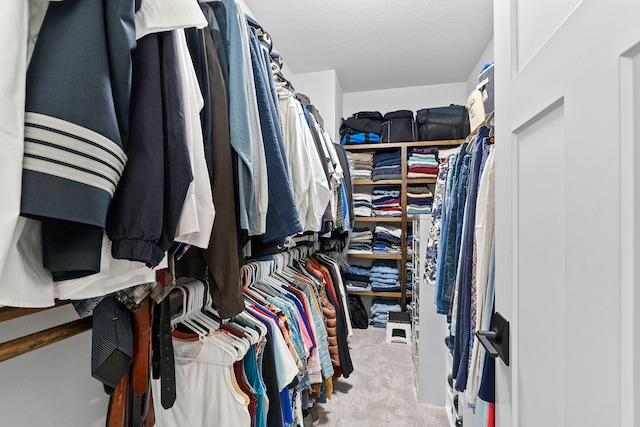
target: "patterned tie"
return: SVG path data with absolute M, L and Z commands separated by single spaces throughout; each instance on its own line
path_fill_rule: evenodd
M 133 337 L 131 312 L 112 295 L 108 295 L 94 308 L 93 317 L 92 351 L 91 364 L 92 376 L 105 384 L 105 389 L 109 388 L 114 389 L 128 370 L 133 358 Z

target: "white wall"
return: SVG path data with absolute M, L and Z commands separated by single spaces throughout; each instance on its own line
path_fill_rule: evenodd
M 344 96 L 342 87 L 337 75 L 336 73 L 335 86 L 335 95 L 336 101 L 334 115 L 334 119 L 335 127 L 334 131 L 332 135 L 335 143 L 340 143 L 339 130 L 341 124 L 341 120 L 343 113 Z
M 344 93 L 342 113 L 345 118 L 358 111 L 380 111 L 383 115 L 387 112 L 405 109 L 415 111 L 424 108 L 447 106 L 451 104 L 465 105 L 467 96 L 465 82 L 446 84 L 419 86 L 391 89 Z
M 466 83 L 467 87 L 467 95 L 475 88 L 478 83 L 478 76 L 480 72 L 486 63 L 494 62 L 494 39 L 492 38 L 485 50 L 481 55 L 478 60 L 476 64 L 472 69 L 471 73 Z
M 108 400 L 101 383 L 91 377 L 91 331 L 83 333 L 48 346 L 0 363 L 0 412 L 3 426 L 50 426 L 55 427 L 77 426 L 100 427 L 105 425 Z M 0 343 L 60 324 L 78 319 L 74 309 L 69 305 L 0 323 Z
M 311 102 L 318 110 L 324 121 L 324 129 L 335 139 L 340 122 L 339 121 L 341 110 L 337 110 L 337 107 L 342 104 L 342 90 L 335 70 L 328 70 L 324 71 L 286 75 L 285 76 L 294 86 L 296 92 L 304 94 L 310 98 Z

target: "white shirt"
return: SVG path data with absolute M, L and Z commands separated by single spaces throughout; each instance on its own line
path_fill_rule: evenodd
M 279 103 L 283 127 L 283 134 L 285 151 L 294 193 L 294 198 L 303 229 L 307 231 L 319 231 L 321 226 L 321 220 L 331 196 L 331 192 L 310 130 L 307 124 L 302 107 L 292 94 L 280 89 L 279 94 Z
M 190 183 L 176 231 L 175 240 L 202 248 L 208 248 L 215 215 L 215 210 L 212 197 L 212 191 L 205 156 L 200 116 L 200 111 L 204 105 L 204 100 L 201 93 L 192 61 L 189 53 L 185 34 L 183 29 L 175 30 L 178 61 L 180 70 L 187 145 L 194 179 Z
M 142 0 L 140 8 L 135 15 L 136 41 L 137 40 L 148 34 L 177 29 L 194 27 L 199 28 L 204 28 L 208 26 L 207 21 L 197 2 L 193 0 Z
M 224 352 L 219 347 L 205 345 L 198 341 L 188 341 L 173 339 L 173 345 L 175 358 L 176 400 L 172 408 L 166 410 L 159 404 L 155 404 L 156 427 L 187 427 L 220 426 L 251 427 L 251 422 L 246 395 L 240 395 L 234 387 L 232 378 L 234 374 L 232 365 L 224 364 L 225 357 Z M 161 396 L 161 385 L 159 379 L 151 382 L 154 401 L 159 403 Z
M 111 254 L 111 242 L 104 232 L 101 253 L 100 272 L 86 277 L 56 282 L 54 284 L 55 297 L 59 299 L 80 299 L 91 298 L 105 295 L 138 285 L 155 282 L 157 269 L 167 268 L 167 256 L 153 269 L 148 268 L 144 263 L 122 259 L 114 259 Z

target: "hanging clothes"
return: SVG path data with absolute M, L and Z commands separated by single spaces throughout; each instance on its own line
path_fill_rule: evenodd
M 112 241 L 112 253 L 114 257 L 144 262 L 151 267 L 156 266 L 173 243 L 177 227 L 188 189 L 193 178 L 186 139 L 175 34 L 168 31 L 148 34 L 138 41 L 138 46 L 133 55 L 134 69 L 134 90 L 132 100 L 132 119 L 133 143 L 128 148 L 131 165 L 125 169 L 121 185 L 117 189 L 111 209 L 107 231 Z M 145 218 L 144 222 L 139 221 L 140 217 Z
M 479 330 L 489 330 L 492 309 L 494 289 L 492 280 L 495 268 L 493 264 L 495 219 L 495 146 L 491 145 L 481 173 L 481 177 L 478 192 L 478 207 L 475 226 L 475 246 L 476 266 L 475 282 L 476 310 L 472 334 Z M 476 343 L 472 341 L 472 351 L 465 400 L 473 403 L 477 395 L 481 374 L 482 359 L 487 356 Z
M 300 221 L 304 230 L 315 231 L 320 231 L 323 215 L 331 196 L 331 192 L 324 171 L 322 164 L 317 154 L 317 150 L 301 105 L 290 91 L 280 87 L 279 94 L 280 115 L 283 122 L 285 150 L 292 181 L 295 201 Z
M 230 140 L 233 148 L 238 156 L 237 172 L 238 176 L 240 226 L 252 236 L 265 233 L 268 202 L 268 195 L 266 163 L 255 90 L 249 47 L 247 26 L 245 16 L 241 6 L 234 0 L 222 0 L 226 13 L 229 67 L 234 72 L 229 74 L 228 86 L 229 96 Z
M 210 92 L 208 96 L 211 102 L 212 138 L 205 144 L 213 155 L 209 160 L 213 168 L 211 184 L 214 201 L 225 208 L 217 211 L 208 248 L 203 251 L 193 248 L 186 252 L 176 266 L 180 275 L 199 278 L 208 270 L 209 288 L 216 307 L 224 318 L 232 317 L 244 309 L 240 278 L 240 265 L 236 205 L 233 186 L 234 176 L 230 140 L 228 107 L 226 95 L 227 90 L 211 32 L 205 30 L 204 35 Z M 204 9 L 208 5 L 202 5 Z
M 49 4 L 27 72 L 25 130 L 21 215 L 43 221 L 44 264 L 58 280 L 89 275 L 99 270 L 102 230 L 106 224 L 108 208 L 127 161 L 125 152 L 129 137 L 129 108 L 131 92 L 131 52 L 135 46 L 133 2 L 120 2 L 117 7 L 106 7 L 101 0 L 79 2 L 53 2 Z M 68 67 L 69 60 L 77 61 L 76 66 Z
M 265 242 L 284 240 L 287 236 L 291 236 L 303 231 L 295 206 L 291 184 L 286 167 L 282 148 L 279 120 L 271 98 L 271 91 L 267 80 L 271 74 L 266 69 L 256 32 L 253 27 L 249 27 L 249 44 L 253 74 L 266 160 L 268 185 L 268 206 L 265 232 L 261 236 L 261 240 Z
M 462 391 L 466 389 L 469 359 L 471 355 L 470 350 L 470 342 L 472 337 L 474 326 L 471 319 L 475 316 L 475 304 L 472 304 L 472 276 L 474 272 L 473 258 L 476 210 L 480 168 L 483 158 L 487 159 L 483 152 L 488 151 L 487 141 L 489 132 L 487 127 L 483 126 L 478 129 L 473 143 L 472 156 L 469 172 L 468 185 L 465 203 L 463 223 L 461 233 L 461 245 L 459 267 L 457 274 L 456 286 L 461 290 L 460 304 L 458 310 L 461 323 L 455 338 L 459 345 L 460 361 L 455 386 L 457 390 Z
M 4 70 L 0 78 L 0 91 L 3 95 L 0 105 L 0 132 L 3 136 L 3 143 L 0 149 L 0 158 L 2 159 L 3 185 L 0 191 L 0 198 L 3 202 L 0 208 L 0 234 L 3 238 L 0 247 L 0 279 L 3 275 L 4 267 L 14 247 L 12 235 L 15 233 L 20 209 L 22 165 L 24 137 L 24 114 L 26 91 L 25 87 L 27 67 L 27 47 L 29 31 L 29 4 L 21 0 L 12 0 L 3 5 L 4 10 L 0 21 L 0 42 L 5 48 L 5 52 L 0 60 L 0 67 Z

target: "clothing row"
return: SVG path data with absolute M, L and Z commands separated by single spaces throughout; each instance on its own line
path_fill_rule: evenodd
M 310 408 L 332 396 L 333 378 L 343 376 L 347 378 L 354 371 L 346 339 L 352 332 L 346 292 L 336 262 L 327 256 L 318 253 L 308 257 L 275 255 L 272 260 L 250 262 L 243 266 L 243 299 L 245 308 L 232 318 L 223 321 L 212 305 L 206 282 L 195 279 L 180 279 L 172 292 L 178 292 L 179 308 L 172 316 L 169 341 L 159 346 L 161 370 L 151 378 L 150 392 L 141 395 L 152 414 L 146 412 L 132 425 L 184 426 L 222 425 L 245 426 L 269 426 L 302 425 L 305 414 Z M 138 378 L 136 365 L 135 352 L 132 367 L 134 381 Z M 156 360 L 157 348 L 152 346 L 151 360 Z M 116 388 L 123 384 L 129 387 L 125 376 Z M 125 413 L 137 411 L 134 399 L 133 407 Z
M 2 129 L 13 136 L 2 149 L 7 187 L 3 226 L 4 243 L 0 249 L 0 304 L 31 307 L 52 305 L 55 298 L 77 300 L 101 296 L 154 281 L 157 269 L 167 268 L 167 253 L 180 256 L 179 274 L 202 278 L 207 270 L 213 297 L 224 318 L 232 316 L 244 307 L 238 292 L 242 248 L 250 239 L 282 245 L 301 232 L 349 231 L 353 221 L 351 186 L 346 153 L 332 142 L 312 104 L 292 90 L 280 72 L 281 58 L 275 53 L 269 35 L 232 0 L 201 3 L 189 0 L 129 0 L 107 7 L 106 0 L 31 2 L 29 20 L 26 8 L 15 4 L 6 12 L 26 19 L 17 21 L 19 38 L 11 42 L 12 52 L 29 60 L 16 60 L 16 73 L 3 74 L 3 87 L 11 87 L 11 119 L 2 119 Z
M 494 268 L 493 258 L 494 248 L 495 204 L 495 148 L 489 127 L 481 126 L 473 137 L 466 140 L 455 154 L 448 157 L 439 169 L 434 198 L 432 220 L 427 245 L 427 256 L 424 274 L 427 283 L 435 286 L 435 304 L 437 312 L 447 316 L 450 327 L 449 347 L 453 355 L 453 368 L 451 373 L 455 381 L 454 387 L 465 394 L 465 400 L 473 408 L 486 408 L 487 404 L 494 401 L 494 368 L 493 361 L 480 346 L 475 335 L 476 330 L 489 330 L 494 300 L 493 280 Z

